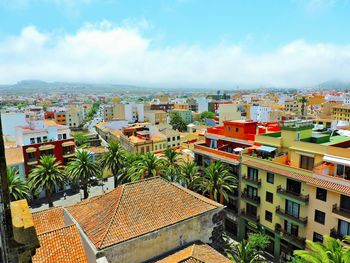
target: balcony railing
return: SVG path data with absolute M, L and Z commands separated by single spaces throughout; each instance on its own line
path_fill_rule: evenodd
M 284 210 L 279 207 L 281 206 L 277 206 L 276 209 L 276 213 L 284 218 L 289 219 L 295 222 L 300 225 L 305 226 L 307 224 L 308 218 L 306 217 L 295 216 L 291 214 L 287 211 Z
M 195 150 L 198 150 L 203 152 L 214 159 L 222 158 L 231 159 L 232 161 L 239 162 L 240 160 L 240 156 L 236 154 L 220 150 L 211 148 L 204 145 L 197 145 L 199 144 L 195 145 Z
M 247 211 L 243 208 L 240 213 L 242 217 L 246 218 L 248 220 L 252 221 L 256 223 L 259 223 L 260 219 L 260 217 L 258 215 L 247 212 L 245 212 Z
M 257 180 L 251 178 L 246 175 L 243 175 L 242 177 L 242 181 L 244 181 L 245 182 L 256 186 L 259 187 L 261 186 L 261 179 L 257 179 Z
M 338 206 L 337 204 L 334 204 L 332 208 L 332 212 L 336 214 L 350 219 L 350 210 L 348 210 Z
M 306 247 L 305 246 L 305 241 L 306 239 L 295 235 L 290 233 L 285 230 L 282 230 L 281 232 L 284 238 L 288 240 L 292 243 L 293 243 L 299 247 L 302 248 Z
M 246 189 L 241 193 L 241 198 L 245 200 L 254 204 L 259 205 L 260 203 L 260 197 L 258 196 L 254 196 L 248 193 Z
M 308 203 L 309 199 L 309 195 L 304 195 L 293 192 L 285 189 L 281 186 L 277 186 L 277 193 L 283 196 L 288 197 L 303 203 L 305 204 Z

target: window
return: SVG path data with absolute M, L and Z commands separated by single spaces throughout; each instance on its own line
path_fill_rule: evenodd
M 301 182 L 296 181 L 291 179 L 287 179 L 287 192 L 290 192 L 295 194 L 298 195 L 301 193 Z
M 235 132 L 238 132 L 240 130 L 237 128 L 235 128 Z
M 62 134 L 58 134 L 58 140 L 62 140 Z
M 328 200 L 327 199 L 327 190 L 321 188 L 317 188 L 316 191 L 316 199 L 324 201 Z
M 177 136 L 177 140 L 180 140 L 180 136 Z
M 266 201 L 270 203 L 273 203 L 273 193 L 266 191 Z
M 155 146 L 155 150 L 159 150 L 156 148 L 158 148 L 156 144 Z
M 64 132 L 63 137 L 63 139 L 67 139 L 67 136 Z
M 350 235 L 350 223 L 347 222 L 339 219 L 338 224 L 338 229 L 339 233 L 342 237 Z
M 258 181 L 258 170 L 254 168 L 248 167 L 248 177 L 249 179 L 254 181 Z
M 349 196 L 341 195 L 340 202 L 340 210 L 348 213 L 350 212 L 350 198 Z
M 175 141 L 175 137 L 172 137 L 172 141 Z
M 172 138 L 167 138 L 167 141 L 170 142 L 170 139 Z
M 284 228 L 286 232 L 292 235 L 297 236 L 298 236 L 298 231 L 299 227 L 298 226 L 291 223 L 286 220 L 284 222 Z
M 34 144 L 35 142 L 35 138 L 30 138 L 30 144 Z
M 286 207 L 285 209 L 287 214 L 288 214 L 294 217 L 299 218 L 300 205 L 296 203 L 289 200 L 286 200 Z
M 48 140 L 47 136 L 44 136 L 43 138 L 43 142 L 47 142 Z
M 257 188 L 253 187 L 252 187 L 248 185 L 247 188 L 247 194 L 250 198 L 254 198 L 257 197 L 258 193 L 258 192 Z
M 140 147 L 142 155 L 144 152 L 144 147 Z
M 305 156 L 301 155 L 300 158 L 300 168 L 308 170 L 312 170 L 314 167 L 314 159 L 313 157 Z
M 314 232 L 313 235 L 313 242 L 318 242 L 323 243 L 323 236 L 321 234 Z
M 315 210 L 315 216 L 314 221 L 324 225 L 325 223 L 325 213 L 321 211 L 317 210 Z
M 41 137 L 37 137 L 37 143 L 41 143 Z
M 273 184 L 274 184 L 274 174 L 272 173 L 267 172 L 267 182 Z
M 272 222 L 272 213 L 271 212 L 266 210 L 265 213 L 265 220 L 271 222 Z
M 148 145 L 146 148 L 146 152 L 149 152 L 150 151 L 150 147 Z

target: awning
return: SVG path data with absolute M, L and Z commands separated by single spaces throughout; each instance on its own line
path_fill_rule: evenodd
M 44 145 L 39 147 L 40 152 L 41 151 L 54 149 L 56 147 L 54 145 L 50 144 L 46 145 Z
M 26 152 L 29 153 L 36 152 L 37 150 L 37 148 L 31 147 L 30 147 L 26 149 Z
M 71 146 L 75 145 L 74 141 L 70 141 L 62 143 L 63 148 L 64 147 Z
M 350 159 L 343 158 L 334 156 L 326 155 L 324 155 L 323 160 L 327 162 L 331 162 L 333 163 L 340 164 L 348 166 L 350 166 Z
M 261 146 L 255 150 L 267 152 L 270 153 L 276 150 L 278 148 L 267 146 Z
M 232 151 L 239 152 L 245 149 L 242 149 L 244 148 L 238 147 L 234 149 L 232 149 L 234 150 Z

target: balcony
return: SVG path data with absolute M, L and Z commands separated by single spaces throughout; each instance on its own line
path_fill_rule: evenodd
M 293 201 L 300 204 L 305 205 L 308 203 L 309 199 L 309 195 L 304 195 L 293 192 L 285 189 L 281 186 L 277 186 L 277 191 L 278 195 L 279 195 L 286 199 Z
M 75 156 L 75 151 L 73 150 L 69 150 L 71 151 L 63 151 L 63 157 L 66 158 L 72 157 Z
M 258 196 L 254 196 L 250 194 L 246 191 L 246 188 L 241 194 L 241 198 L 246 201 L 252 204 L 253 205 L 258 206 L 260 203 L 260 197 Z
M 308 218 L 306 217 L 299 217 L 301 216 L 295 217 L 297 216 L 292 215 L 287 211 L 284 210 L 279 207 L 281 206 L 277 206 L 276 209 L 276 214 L 277 214 L 283 218 L 287 220 L 290 220 L 299 225 L 303 227 L 307 225 Z
M 38 163 L 38 159 L 35 157 L 31 157 L 33 158 L 28 158 L 27 160 L 27 164 L 30 165 L 34 165 Z
M 305 247 L 305 241 L 306 239 L 302 237 L 297 236 L 286 231 L 287 230 L 282 230 L 281 233 L 283 238 L 289 242 L 297 246 L 302 249 L 306 248 Z
M 332 208 L 332 211 L 333 213 L 346 218 L 349 219 L 350 219 L 350 210 L 348 210 L 338 206 L 337 204 L 334 204 Z
M 315 167 L 313 171 L 313 177 L 319 179 L 325 180 L 329 182 L 334 183 L 341 184 L 345 186 L 350 187 L 350 178 L 344 175 L 343 176 L 337 175 L 336 174 L 336 165 L 332 163 L 329 163 L 325 162 Z
M 345 243 L 350 244 L 349 242 L 344 240 L 344 235 L 341 235 L 339 231 L 335 228 L 332 228 L 330 231 L 330 236 L 333 238 L 343 241 Z
M 241 209 L 240 214 L 241 216 L 247 220 L 252 221 L 256 223 L 259 223 L 260 221 L 260 219 L 258 215 L 247 212 L 246 211 L 245 209 Z
M 228 152 L 221 150 L 211 148 L 204 145 L 195 145 L 194 151 L 195 153 L 207 156 L 215 160 L 220 160 L 227 163 L 236 165 L 239 164 L 240 160 L 240 156 L 236 154 Z
M 248 184 L 256 187 L 260 187 L 261 185 L 261 179 L 255 180 L 251 178 L 250 179 L 247 175 L 243 175 L 242 177 L 242 181 Z

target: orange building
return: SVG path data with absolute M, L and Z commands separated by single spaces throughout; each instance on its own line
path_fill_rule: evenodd
M 58 124 L 62 125 L 66 125 L 66 112 L 64 111 L 58 111 L 60 112 L 55 112 L 55 122 Z

